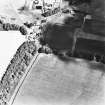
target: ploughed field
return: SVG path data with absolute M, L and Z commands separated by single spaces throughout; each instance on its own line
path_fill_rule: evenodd
M 84 32 L 85 32 L 98 35 L 101 37 L 101 36 L 105 36 L 105 21 L 104 21 L 100 19 L 99 20 L 97 19 L 92 19 L 90 20 L 86 20 L 85 24 L 84 25 L 84 29 L 83 27 Z
M 86 39 L 78 38 L 75 46 L 74 57 L 77 52 L 78 54 L 79 55 L 75 57 L 78 57 L 90 60 L 95 60 L 96 58 L 96 61 L 100 62 L 104 64 L 105 64 L 105 41 L 100 41 L 96 40 Z M 89 56 L 91 57 L 88 57 Z

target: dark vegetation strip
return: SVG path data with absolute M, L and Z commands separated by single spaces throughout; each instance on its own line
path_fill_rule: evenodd
M 0 19 L 0 24 L 3 30 L 6 31 L 12 31 L 10 30 L 17 31 L 21 31 L 19 32 L 23 35 L 26 35 L 27 34 L 27 30 L 26 29 L 23 25 L 21 26 L 16 24 L 6 23 L 5 23 L 1 20 Z
M 5 73 L 2 78 L 0 82 L 0 101 L 1 99 L 0 103 L 1 101 L 0 105 L 7 105 L 7 104 L 9 101 L 11 97 L 14 92 L 14 91 L 20 80 L 25 72 L 31 61 L 36 53 L 36 46 L 34 41 L 29 41 L 31 42 L 26 41 L 28 42 L 24 42 L 17 50 L 16 54 L 15 54 L 10 62 L 10 63 L 7 68 Z

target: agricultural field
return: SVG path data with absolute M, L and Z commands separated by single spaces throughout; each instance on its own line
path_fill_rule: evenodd
M 101 68 L 99 67 L 96 71 L 95 67 L 97 67 L 97 62 L 95 65 L 94 63 L 94 68 L 90 67 L 91 64 L 92 66 L 92 61 L 90 64 L 88 61 L 77 59 L 71 59 L 69 63 L 65 63 L 57 58 L 56 56 L 52 55 L 50 55 L 40 54 L 37 60 L 38 61 L 34 63 L 27 76 L 21 86 L 21 87 L 16 95 L 15 99 L 14 100 L 13 105 L 38 105 L 72 105 L 90 105 L 91 102 L 93 105 L 103 105 L 104 101 L 105 94 L 104 93 L 104 84 L 103 84 L 105 81 L 104 76 L 102 76 Z M 88 104 L 87 102 L 88 99 Z

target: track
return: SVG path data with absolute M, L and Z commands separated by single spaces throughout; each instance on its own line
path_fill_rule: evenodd
M 18 85 L 15 90 L 14 93 L 9 102 L 8 105 L 13 105 L 15 99 L 17 95 L 19 90 L 23 83 L 28 74 L 33 66 L 38 60 L 40 54 L 36 53 L 36 54 L 28 67 L 25 73 L 18 84 Z

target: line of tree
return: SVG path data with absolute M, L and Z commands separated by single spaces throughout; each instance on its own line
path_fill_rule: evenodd
M 34 41 L 30 41 L 30 42 L 27 41 L 25 42 L 17 49 L 16 54 L 15 54 L 10 62 L 10 63 L 7 68 L 6 71 L 3 76 L 0 82 L 0 100 L 3 100 L 1 101 L 0 102 L 1 102 L 0 105 L 6 105 L 6 104 L 10 99 L 13 93 L 21 78 L 25 72 L 30 63 L 32 59 L 36 53 L 36 46 Z
M 26 35 L 27 34 L 27 30 L 24 25 L 21 26 L 16 24 L 6 23 L 1 20 L 0 19 L 0 24 L 1 24 L 4 31 L 11 31 L 9 30 L 17 31 L 21 31 L 19 32 L 23 35 Z

